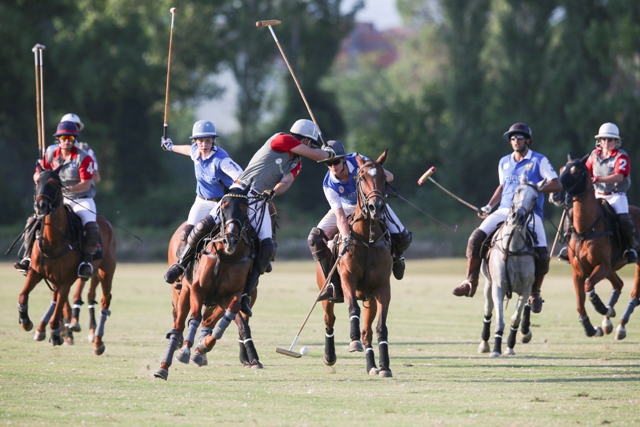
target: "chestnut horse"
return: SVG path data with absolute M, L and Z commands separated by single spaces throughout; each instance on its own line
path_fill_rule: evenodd
M 31 331 L 33 324 L 28 315 L 28 304 L 29 294 L 43 278 L 53 291 L 55 303 L 51 303 L 49 312 L 51 333 L 50 342 L 54 345 L 61 345 L 63 341 L 61 335 L 63 306 L 67 301 L 70 289 L 77 279 L 77 269 L 81 259 L 79 236 L 82 232 L 82 226 L 78 217 L 64 205 L 59 169 L 51 171 L 42 171 L 36 185 L 34 209 L 36 216 L 42 219 L 41 232 L 31 251 L 31 264 L 24 287 L 19 296 L 19 322 L 24 330 Z M 101 315 L 95 331 L 94 343 L 94 353 L 99 356 L 106 350 L 102 339 L 106 320 L 110 313 L 111 292 L 113 277 L 116 266 L 116 244 L 113 230 L 109 222 L 101 216 L 96 216 L 100 231 L 102 250 L 102 258 L 93 261 L 94 273 L 102 286 Z M 43 321 L 36 332 L 36 339 L 42 334 L 46 326 Z
M 356 178 L 357 194 L 357 206 L 354 214 L 350 219 L 351 234 L 354 238 L 355 244 L 341 259 L 338 269 L 345 300 L 348 305 L 350 320 L 350 352 L 366 350 L 366 369 L 369 374 L 384 377 L 391 377 L 388 349 L 386 320 L 390 301 L 390 278 L 392 270 L 392 262 L 391 247 L 388 232 L 384 231 L 380 223 L 384 216 L 386 203 L 385 196 L 386 176 L 383 167 L 387 154 L 386 150 L 375 162 L 370 160 L 365 162 L 360 156 L 356 157 L 359 168 Z M 330 366 L 336 363 L 334 336 L 335 315 L 333 302 L 323 301 L 326 333 L 325 338 L 324 363 Z M 374 351 L 372 345 L 372 323 L 377 314 L 378 318 L 376 329 L 379 353 L 380 370 L 376 367 Z M 364 327 L 360 332 L 360 309 L 357 300 L 364 300 Z M 324 274 L 318 263 L 317 270 L 317 283 L 321 289 L 325 282 Z
M 232 190 L 220 200 L 219 218 L 222 231 L 205 244 L 205 248 L 194 269 L 193 282 L 189 283 L 186 277 L 182 279 L 182 289 L 178 292 L 174 287 L 174 327 L 167 335 L 169 343 L 160 367 L 153 375 L 158 378 L 167 379 L 174 351 L 184 340 L 176 359 L 184 363 L 191 361 L 200 366 L 207 364 L 206 354 L 222 336 L 231 321 L 235 321 L 239 329 L 240 341 L 240 360 L 247 367 L 258 369 L 262 367 L 253 343 L 247 318 L 239 312 L 240 300 L 253 260 L 252 230 L 247 216 L 248 206 L 248 197 L 242 192 Z M 198 346 L 192 355 L 190 350 L 194 343 L 196 330 L 202 321 L 202 326 Z M 169 254 L 175 254 L 179 232 L 175 232 L 170 245 Z M 187 336 L 182 339 L 186 318 L 191 311 Z M 252 304 L 258 295 L 255 290 L 252 297 Z M 204 317 L 201 312 L 203 305 L 207 306 Z
M 614 238 L 614 229 L 605 212 L 604 206 L 595 196 L 590 174 L 586 164 L 588 155 L 581 159 L 573 159 L 569 157 L 568 162 L 560 174 L 559 179 L 564 189 L 573 200 L 573 230 L 568 248 L 568 255 L 573 271 L 573 278 L 577 301 L 577 309 L 581 323 L 587 336 L 603 336 L 602 327 L 593 328 L 585 309 L 586 293 L 598 312 L 605 316 L 602 324 L 606 332 L 610 333 L 613 328 L 609 317 L 615 317 L 614 305 L 617 301 L 624 284 L 616 272 L 625 265 L 619 243 Z M 626 335 L 625 326 L 633 309 L 637 305 L 640 282 L 640 266 L 637 262 L 635 272 L 635 281 L 629 305 L 619 324 L 615 339 L 623 339 Z M 607 307 L 603 303 L 595 292 L 595 285 L 606 277 L 614 287 Z M 629 205 L 629 212 L 636 226 L 636 236 L 640 225 L 640 209 Z

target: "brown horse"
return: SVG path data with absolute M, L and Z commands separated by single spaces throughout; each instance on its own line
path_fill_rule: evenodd
M 247 318 L 239 313 L 240 301 L 247 277 L 253 263 L 253 249 L 250 225 L 247 217 L 248 201 L 246 194 L 232 190 L 220 200 L 219 219 L 223 231 L 205 243 L 204 253 L 198 258 L 191 284 L 185 276 L 182 281 L 182 288 L 179 292 L 174 289 L 174 328 L 167 335 L 169 344 L 159 370 L 154 373 L 155 377 L 166 380 L 174 351 L 184 340 L 176 359 L 184 363 L 191 361 L 200 366 L 207 364 L 206 354 L 222 336 L 231 321 L 235 321 L 239 329 L 240 341 L 240 361 L 247 367 L 258 369 L 262 367 L 253 343 Z M 202 321 L 202 326 L 198 346 L 192 355 L 190 350 L 194 343 L 196 330 Z M 179 232 L 175 232 L 169 249 L 170 257 L 177 247 L 176 238 L 179 238 Z M 190 311 L 192 316 L 189 320 L 187 336 L 182 339 L 186 318 Z M 253 292 L 252 303 L 256 301 L 257 291 Z M 203 317 L 202 312 L 203 305 L 208 306 Z
M 384 215 L 386 203 L 385 196 L 386 175 L 382 167 L 388 154 L 387 150 L 375 161 L 365 161 L 357 155 L 359 170 L 356 177 L 357 191 L 357 205 L 354 215 L 350 219 L 351 234 L 354 238 L 355 244 L 341 259 L 338 269 L 345 301 L 348 305 L 350 320 L 350 352 L 366 350 L 366 369 L 369 374 L 384 377 L 391 377 L 388 349 L 386 320 L 390 301 L 390 279 L 392 268 L 391 246 L 388 233 L 382 229 L 380 222 Z M 325 314 L 325 349 L 323 359 L 325 364 L 332 365 L 337 361 L 334 340 L 334 326 L 335 322 L 334 303 L 329 301 L 322 301 Z M 376 367 L 374 351 L 372 345 L 372 322 L 378 314 L 376 330 L 379 352 L 379 360 L 380 370 Z M 325 284 L 324 274 L 318 263 L 317 270 L 317 282 L 320 289 Z M 364 327 L 360 332 L 360 309 L 357 300 L 364 300 Z
M 61 336 L 63 304 L 67 301 L 70 289 L 77 279 L 77 268 L 81 260 L 79 237 L 82 229 L 79 218 L 63 205 L 62 184 L 57 169 L 53 171 L 42 171 L 36 185 L 34 209 L 37 216 L 42 219 L 40 237 L 33 246 L 30 257 L 32 261 L 23 290 L 19 296 L 19 321 L 25 331 L 31 331 L 33 324 L 28 315 L 28 300 L 30 292 L 43 278 L 54 292 L 55 307 L 52 300 L 49 326 L 51 330 L 50 342 L 54 345 L 61 345 L 63 341 Z M 109 222 L 99 215 L 97 221 L 100 230 L 102 249 L 102 258 L 93 261 L 94 272 L 102 286 L 101 315 L 95 331 L 94 344 L 94 353 L 99 356 L 106 350 L 102 340 L 106 319 L 110 314 L 111 288 L 116 265 L 116 244 L 113 230 Z M 36 338 L 43 332 L 46 325 L 41 323 L 36 334 Z
M 573 278 L 577 301 L 577 309 L 581 323 L 587 336 L 603 336 L 602 327 L 593 328 L 585 309 L 586 293 L 597 311 L 604 316 L 603 325 L 606 333 L 610 333 L 613 327 L 609 318 L 615 316 L 614 306 L 618 299 L 624 284 L 616 272 L 625 265 L 620 244 L 615 236 L 614 216 L 610 219 L 603 204 L 595 196 L 589 170 L 585 165 L 588 155 L 581 159 L 573 159 L 569 157 L 569 161 L 561 172 L 559 179 L 564 189 L 573 200 L 573 230 L 568 248 L 569 259 L 573 269 Z M 615 339 L 623 339 L 626 335 L 625 326 L 634 307 L 638 305 L 638 293 L 640 285 L 640 264 L 636 264 L 634 288 L 631 295 L 632 299 L 620 322 Z M 614 288 L 606 307 L 595 292 L 595 285 L 605 278 L 609 280 Z M 640 225 L 640 209 L 629 205 L 629 212 L 636 226 L 636 236 Z

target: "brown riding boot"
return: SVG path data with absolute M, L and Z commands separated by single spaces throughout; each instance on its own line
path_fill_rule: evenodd
M 452 291 L 453 295 L 458 296 L 462 296 L 473 297 L 477 289 L 481 264 L 482 259 L 480 254 L 482 245 L 487 236 L 486 233 L 479 229 L 476 229 L 471 235 L 469 239 L 466 254 L 468 259 L 467 272 L 467 277 L 461 284 Z
M 535 263 L 534 284 L 533 282 L 531 294 L 528 301 L 533 313 L 540 313 L 542 309 L 543 300 L 540 294 L 541 286 L 545 276 L 549 270 L 550 256 L 547 247 L 536 247 L 534 250 L 536 254 Z
M 633 221 L 628 213 L 617 215 L 620 226 L 627 248 L 625 251 L 623 256 L 627 264 L 632 264 L 637 263 L 638 259 L 637 253 L 635 249 L 636 248 L 635 227 Z
M 394 276 L 397 280 L 402 280 L 404 276 L 405 266 L 405 261 L 402 255 L 409 247 L 412 241 L 412 233 L 405 229 L 401 232 L 391 234 L 393 261 L 392 271 Z
M 558 259 L 565 262 L 569 263 L 568 248 L 569 241 L 571 236 L 572 228 L 572 223 L 573 213 L 572 209 L 569 209 L 563 224 L 564 237 L 564 241 L 566 241 L 567 245 L 561 248 L 558 254 Z
M 322 270 L 325 281 L 328 274 L 331 270 L 333 266 L 332 261 L 332 255 L 327 245 L 327 237 L 321 228 L 313 227 L 308 237 L 308 244 L 313 257 L 319 264 Z M 335 271 L 330 281 L 318 297 L 317 301 L 331 300 L 331 302 L 338 303 L 344 302 L 344 298 L 341 286 L 337 286 L 336 273 Z

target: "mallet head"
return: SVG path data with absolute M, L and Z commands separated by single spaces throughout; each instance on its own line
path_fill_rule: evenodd
M 170 13 L 175 14 L 177 10 L 175 7 L 173 7 L 170 9 Z
M 256 24 L 257 27 L 266 26 L 273 26 L 280 25 L 281 23 L 281 21 L 277 20 L 265 20 L 261 21 L 257 21 Z
M 435 167 L 433 166 L 428 170 L 419 178 L 418 183 L 420 185 L 426 181 L 435 171 Z

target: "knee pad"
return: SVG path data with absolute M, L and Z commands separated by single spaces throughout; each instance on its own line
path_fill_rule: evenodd
M 536 275 L 546 275 L 549 270 L 550 259 L 550 255 L 547 247 L 535 247 L 534 250 L 536 254 L 535 263 Z
M 396 253 L 402 253 L 408 249 L 412 241 L 412 233 L 405 229 L 401 233 L 393 234 L 391 236 L 392 242 Z
M 319 260 L 324 258 L 330 255 L 330 253 L 326 243 L 328 239 L 326 235 L 322 229 L 315 227 L 311 229 L 307 242 L 311 251 L 312 256 L 315 260 Z

